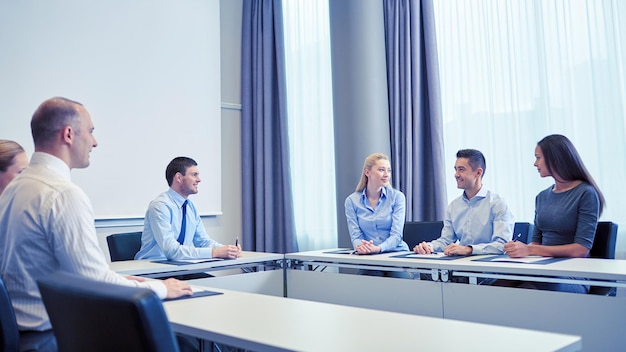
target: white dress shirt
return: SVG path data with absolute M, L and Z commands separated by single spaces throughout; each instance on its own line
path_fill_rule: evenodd
M 70 170 L 67 164 L 58 158 L 47 153 L 35 152 L 29 166 L 17 177 L 13 180 L 0 196 L 0 272 L 10 294 L 20 330 L 43 330 L 50 329 L 51 325 L 36 283 L 38 279 L 58 270 L 105 282 L 128 286 L 146 287 L 155 291 L 160 298 L 164 298 L 168 292 L 162 281 L 154 280 L 143 282 L 130 280 L 110 270 L 104 255 L 98 243 L 92 206 L 86 194 L 77 186 L 71 182 Z

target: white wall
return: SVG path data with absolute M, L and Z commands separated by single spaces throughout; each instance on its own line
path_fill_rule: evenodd
M 206 229 L 211 237 L 222 243 L 233 243 L 238 235 L 241 241 L 242 222 L 241 170 L 240 103 L 240 59 L 242 0 L 220 0 L 221 84 L 222 107 L 221 112 L 221 145 L 222 215 L 203 218 Z M 104 252 L 108 259 L 108 248 L 106 244 L 106 236 L 113 233 L 136 231 L 141 231 L 143 224 L 143 220 L 97 222 L 99 239 Z M 200 168 L 201 174 L 211 171 L 207 168 Z
M 209 172 L 221 154 L 219 0 L 181 0 L 174 2 L 167 0 L 115 0 L 91 3 L 78 0 L 57 0 L 53 2 L 43 1 L 1 1 L 0 8 L 0 93 L 4 98 L 0 108 L 0 138 L 16 140 L 32 153 L 32 141 L 29 125 L 30 119 L 38 104 L 52 96 L 63 96 L 83 103 L 94 121 L 98 147 L 92 151 L 90 168 L 72 170 L 72 180 L 85 191 L 91 200 L 96 219 L 142 218 L 148 203 L 158 194 L 167 189 L 164 173 L 165 166 L 174 157 L 184 155 L 192 157 Z M 201 214 L 212 215 L 221 214 L 221 181 L 219 172 L 202 173 L 204 191 L 192 198 Z

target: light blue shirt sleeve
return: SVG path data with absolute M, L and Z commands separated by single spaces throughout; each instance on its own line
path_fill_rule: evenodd
M 170 260 L 185 259 L 197 259 L 212 258 L 212 250 L 223 245 L 209 237 L 205 230 L 203 223 L 193 202 L 189 201 L 187 206 L 185 238 L 182 245 L 178 242 L 182 221 L 182 205 L 185 199 L 170 188 L 170 189 L 152 201 L 146 213 L 142 238 L 142 246 L 134 259 L 166 259 Z
M 373 241 L 373 244 L 381 247 L 381 252 L 398 251 L 408 251 L 408 247 L 402 239 L 405 216 L 405 208 L 406 200 L 403 193 L 391 188 L 385 187 L 375 209 L 368 202 L 364 192 L 356 192 L 347 197 L 344 204 L 348 228 L 354 248 L 363 241 Z
M 503 254 L 503 245 L 512 239 L 515 220 L 504 200 L 498 195 L 482 188 L 476 196 L 469 200 L 463 195 L 452 201 L 447 209 L 444 221 L 441 237 L 429 243 L 433 250 L 441 253 L 448 244 L 455 243 L 466 246 L 470 245 L 473 249 L 472 254 Z
M 453 229 L 452 220 L 452 215 L 451 206 L 449 205 L 446 211 L 443 223 L 443 227 L 441 232 L 441 236 L 437 239 L 430 242 L 429 244 L 434 252 L 443 252 L 445 247 L 452 243 L 456 243 L 458 239 Z

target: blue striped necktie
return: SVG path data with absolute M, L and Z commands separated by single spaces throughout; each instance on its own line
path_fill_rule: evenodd
M 185 234 L 186 226 L 186 207 L 188 200 L 185 200 L 182 206 L 182 223 L 180 232 L 179 236 L 177 240 L 181 245 L 184 243 Z

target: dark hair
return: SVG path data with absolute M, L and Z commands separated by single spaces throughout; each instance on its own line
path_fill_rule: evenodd
M 483 177 L 486 170 L 486 162 L 484 156 L 480 151 L 473 149 L 462 149 L 457 152 L 456 157 L 459 158 L 467 158 L 472 169 L 475 170 L 480 167 L 483 171 Z
M 186 157 L 176 157 L 169 163 L 166 169 L 165 175 L 169 186 L 171 186 L 176 173 L 180 173 L 184 176 L 188 168 L 192 166 L 197 166 L 196 161 L 190 158 Z
M 602 213 L 605 201 L 604 197 L 596 183 L 588 171 L 574 145 L 567 137 L 558 134 L 554 134 L 545 137 L 537 143 L 540 148 L 544 158 L 547 169 L 554 177 L 555 173 L 565 181 L 575 181 L 580 180 L 589 183 L 597 192 L 600 202 L 600 214 Z
M 0 140 L 0 172 L 6 172 L 9 166 L 13 165 L 15 156 L 25 151 L 21 145 L 16 142 L 9 140 Z
M 55 97 L 42 102 L 33 115 L 31 122 L 31 131 L 35 147 L 49 147 L 55 141 L 57 133 L 68 125 L 75 129 L 79 129 L 80 125 L 78 106 L 83 106 L 79 103 L 62 97 Z

